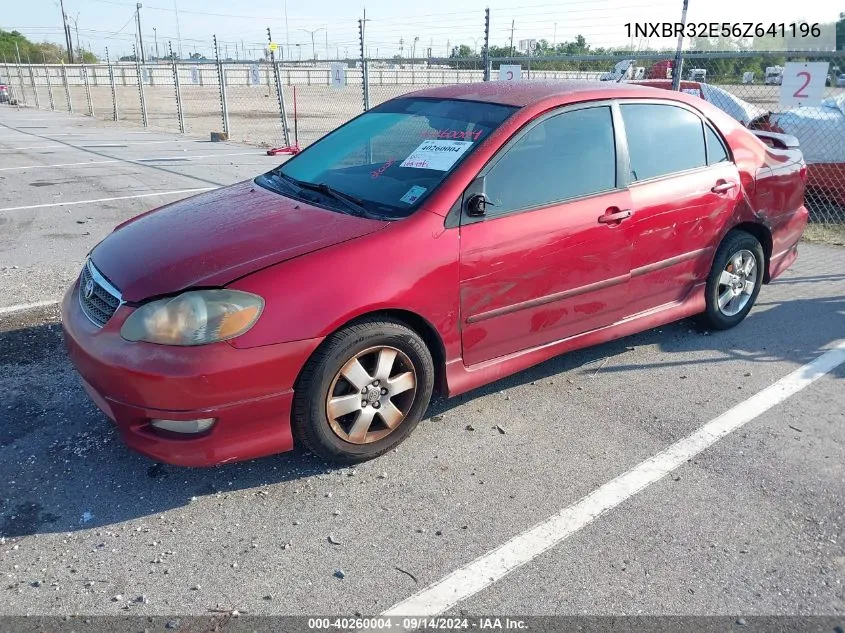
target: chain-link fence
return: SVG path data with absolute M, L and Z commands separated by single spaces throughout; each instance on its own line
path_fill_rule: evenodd
M 102 119 L 201 136 L 225 131 L 231 140 L 267 147 L 307 145 L 367 109 L 399 95 L 432 86 L 482 81 L 487 73 L 491 81 L 562 81 L 571 80 L 639 82 L 671 90 L 672 86 L 674 52 L 607 55 L 539 56 L 489 59 L 486 74 L 482 58 L 373 59 L 299 63 L 271 61 L 241 62 L 160 60 L 152 65 L 127 62 L 86 65 L 0 65 L 0 80 L 8 85 L 13 101 L 24 106 L 72 112 Z M 804 53 L 683 53 L 680 88 L 713 103 L 748 127 L 788 133 L 798 138 L 809 166 L 807 202 L 815 223 L 840 226 L 845 223 L 845 52 L 808 55 Z M 789 62 L 824 62 L 826 83 L 820 105 L 792 107 L 782 93 L 783 66 Z

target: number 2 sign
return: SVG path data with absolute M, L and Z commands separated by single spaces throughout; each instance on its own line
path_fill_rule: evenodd
M 804 106 L 818 106 L 821 102 L 829 67 L 829 62 L 790 62 L 785 64 L 783 72 L 779 99 L 780 105 L 789 107 Z

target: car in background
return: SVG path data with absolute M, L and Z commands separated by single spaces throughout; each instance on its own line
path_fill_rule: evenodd
M 784 67 L 780 66 L 772 66 L 765 69 L 764 82 L 765 85 L 781 85 L 783 78 Z
M 11 103 L 11 99 L 10 92 L 8 86 L 4 84 L 0 84 L 0 103 Z
M 845 87 L 845 73 L 842 73 L 836 78 L 835 83 L 836 87 Z
M 707 73 L 706 69 L 696 68 L 691 68 L 688 73 L 688 80 L 703 83 L 707 82 L 706 81 L 706 77 Z
M 754 120 L 766 114 L 767 110 L 747 102 L 737 97 L 723 88 L 710 84 L 694 81 L 682 80 L 679 87 L 682 92 L 696 96 L 714 105 L 747 127 Z M 672 82 L 668 80 L 646 80 L 635 83 L 641 85 L 668 90 L 672 90 Z
M 644 79 L 671 79 L 673 75 L 674 60 L 660 60 L 651 65 L 646 72 Z
M 328 461 L 354 463 L 379 456 L 402 443 L 425 414 L 434 389 L 447 396 L 461 394 L 561 354 L 699 314 L 709 328 L 734 328 L 748 315 L 762 287 L 792 265 L 808 216 L 803 200 L 805 165 L 794 138 L 767 132 L 753 133 L 716 107 L 686 94 L 622 83 L 533 81 L 515 83 L 503 91 L 498 82 L 446 86 L 410 93 L 370 109 L 262 176 L 179 201 L 130 219 L 95 246 L 62 303 L 62 325 L 69 355 L 93 401 L 115 422 L 128 445 L 160 461 L 192 466 L 225 463 L 291 450 L 295 442 Z
M 643 79 L 645 75 L 645 68 L 634 66 L 635 60 L 621 60 L 615 64 L 613 71 L 604 73 L 599 76 L 599 81 L 612 81 L 616 82 L 624 80 L 636 80 Z

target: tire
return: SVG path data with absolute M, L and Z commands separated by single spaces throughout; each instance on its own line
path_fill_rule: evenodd
M 296 384 L 291 421 L 294 439 L 308 450 L 328 461 L 341 464 L 350 464 L 373 459 L 391 450 L 409 436 L 424 415 L 431 398 L 434 382 L 434 366 L 430 350 L 419 336 L 403 323 L 387 318 L 363 320 L 348 326 L 329 336 L 307 362 Z
M 707 280 L 705 290 L 706 308 L 701 317 L 703 324 L 711 329 L 726 330 L 738 325 L 747 316 L 754 304 L 762 286 L 764 274 L 765 257 L 762 245 L 753 235 L 739 230 L 729 232 L 716 251 L 712 268 Z M 743 272 L 737 275 L 733 272 L 737 269 L 739 263 Z M 753 270 L 749 270 L 749 260 L 753 260 Z M 734 277 L 722 277 L 729 274 Z

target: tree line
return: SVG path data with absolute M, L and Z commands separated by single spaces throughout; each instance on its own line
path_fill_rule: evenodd
M 19 32 L 14 30 L 8 32 L 0 28 L 0 60 L 6 63 L 16 63 L 19 59 L 21 63 L 71 63 L 68 57 L 66 48 L 58 44 L 47 42 L 36 43 L 31 41 Z M 89 51 L 82 51 L 82 58 L 85 63 L 94 63 L 98 61 L 98 57 Z M 75 50 L 73 63 L 79 63 L 78 51 Z

